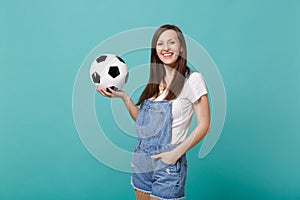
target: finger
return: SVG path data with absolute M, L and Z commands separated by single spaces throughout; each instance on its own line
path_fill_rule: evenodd
M 103 93 L 101 89 L 102 88 L 97 87 L 96 89 L 99 93 L 103 94 Z
M 110 88 L 108 88 L 106 89 L 110 92 L 106 92 L 108 93 L 112 96 L 110 97 L 117 97 L 118 96 L 117 91 L 114 90 Z
M 96 90 L 102 95 L 105 96 L 107 95 L 103 92 L 102 88 L 98 88 L 98 86 Z
M 97 90 L 100 94 L 104 96 L 104 94 L 101 90 L 97 89 Z
M 111 88 L 107 88 L 102 90 L 106 93 L 104 94 L 107 94 L 107 96 L 111 97 L 111 98 L 115 96 L 114 93 L 109 89 Z
M 162 152 L 161 154 L 153 155 L 152 154 L 151 158 L 156 159 L 163 157 L 162 156 Z
M 110 97 L 112 97 L 110 93 L 107 93 L 104 89 L 100 88 L 96 89 L 104 96 L 112 98 Z
M 106 89 L 110 92 L 109 93 L 115 94 L 116 91 L 112 89 L 109 87 Z
M 110 98 L 112 98 L 112 94 L 108 92 L 107 92 L 104 90 L 101 91 L 106 95 L 104 96 L 106 96 Z

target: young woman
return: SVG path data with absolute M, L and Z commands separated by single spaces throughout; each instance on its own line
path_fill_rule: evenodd
M 156 30 L 152 39 L 151 61 L 150 68 L 150 76 L 149 80 L 136 105 L 124 91 L 112 91 L 108 92 L 101 88 L 96 88 L 102 95 L 112 98 L 117 97 L 123 100 L 131 116 L 136 122 L 136 130 L 138 137 L 132 159 L 132 168 L 133 172 L 131 182 L 134 188 L 137 200 L 176 199 L 184 198 L 184 190 L 187 168 L 187 163 L 185 153 L 199 142 L 208 133 L 210 122 L 210 116 L 208 99 L 205 83 L 200 73 L 196 72 L 191 72 L 187 65 L 187 55 L 185 39 L 180 29 L 176 26 L 167 24 L 160 27 Z M 191 119 L 195 111 L 198 123 L 196 127 L 188 137 L 187 134 Z

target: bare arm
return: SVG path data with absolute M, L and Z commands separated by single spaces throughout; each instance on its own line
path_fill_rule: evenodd
M 204 95 L 196 101 L 193 105 L 195 112 L 197 120 L 197 126 L 193 131 L 175 150 L 179 159 L 182 155 L 193 147 L 202 140 L 207 133 L 209 129 L 210 123 L 210 116 L 208 99 L 207 95 Z
M 210 123 L 210 116 L 208 99 L 207 95 L 205 95 L 201 97 L 193 104 L 193 107 L 195 111 L 198 124 L 197 126 L 189 136 L 173 150 L 169 152 L 162 153 L 151 157 L 154 158 L 161 158 L 165 163 L 174 164 L 175 164 L 178 159 L 186 152 L 193 147 L 200 141 L 202 140 L 207 133 L 209 129 Z
M 104 96 L 111 98 L 121 98 L 123 101 L 129 113 L 133 120 L 136 120 L 137 116 L 139 112 L 139 109 L 134 103 L 130 97 L 126 92 L 122 91 L 115 91 L 109 88 L 110 92 L 110 93 L 105 91 L 105 90 L 101 88 L 97 88 L 97 91 Z
M 126 107 L 130 114 L 130 115 L 134 121 L 135 121 L 139 112 L 139 109 L 134 103 L 127 93 L 125 93 L 125 95 L 122 99 Z

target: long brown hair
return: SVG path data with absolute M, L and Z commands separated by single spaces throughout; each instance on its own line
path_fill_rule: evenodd
M 157 97 L 159 93 L 159 86 L 161 82 L 164 82 L 164 78 L 166 73 L 164 65 L 157 55 L 156 50 L 156 46 L 158 39 L 163 32 L 167 30 L 172 30 L 176 31 L 180 44 L 182 50 L 179 55 L 176 62 L 175 61 L 174 67 L 175 71 L 174 76 L 169 86 L 167 96 L 166 94 L 165 100 L 172 100 L 176 98 L 180 93 L 183 87 L 185 79 L 185 74 L 189 74 L 190 70 L 187 66 L 187 60 L 186 62 L 187 56 L 186 43 L 182 31 L 178 27 L 174 25 L 167 24 L 158 28 L 154 34 L 152 39 L 151 50 L 151 54 L 150 75 L 149 80 L 138 101 L 136 105 L 140 105 L 144 100 L 153 97 Z

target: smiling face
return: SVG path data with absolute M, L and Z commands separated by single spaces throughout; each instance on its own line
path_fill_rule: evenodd
M 176 31 L 172 30 L 165 30 L 159 37 L 156 46 L 156 51 L 157 55 L 161 61 L 162 61 L 165 66 L 169 66 L 170 67 L 175 64 L 181 51 L 182 51 L 182 48 L 179 41 Z

